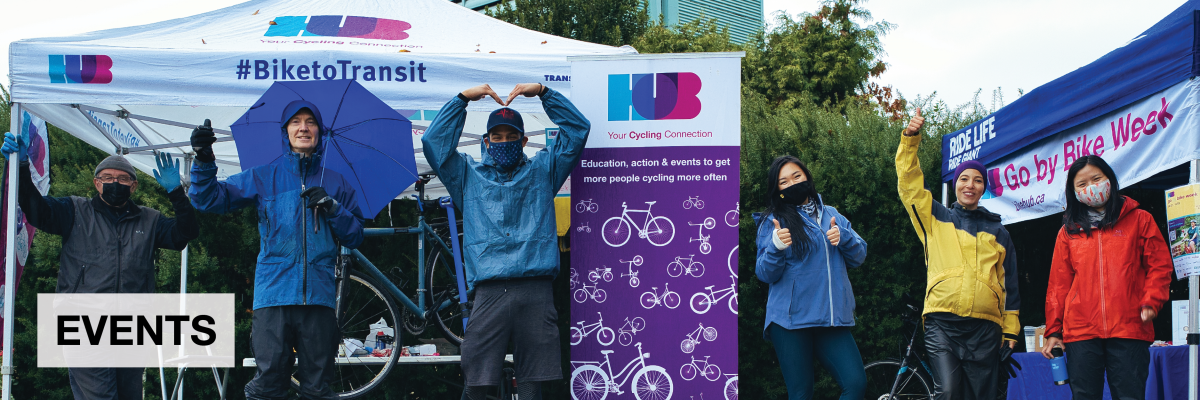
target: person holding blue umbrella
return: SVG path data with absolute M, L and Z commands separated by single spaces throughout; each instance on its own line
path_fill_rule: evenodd
M 216 139 L 209 120 L 192 131 L 191 142 L 197 158 L 191 172 L 192 185 L 188 194 L 199 211 L 222 214 L 250 206 L 257 207 L 261 245 L 254 280 L 254 308 L 251 344 L 257 365 L 256 375 L 244 388 L 246 399 L 282 399 L 287 396 L 291 375 L 300 380 L 300 397 L 311 399 L 334 399 L 334 394 L 328 383 L 334 370 L 334 361 L 341 336 L 334 312 L 335 298 L 334 268 L 340 245 L 355 249 L 363 240 L 363 220 L 354 189 L 340 173 L 324 167 L 322 159 L 330 134 L 323 123 L 320 111 L 311 101 L 294 100 L 284 106 L 278 129 L 282 154 L 269 163 L 249 168 L 220 182 L 216 178 L 217 168 L 212 146 Z M 296 372 L 291 373 L 294 359 L 300 360 Z M 269 152 L 261 147 L 258 152 Z
M 458 209 L 463 210 L 464 260 L 470 286 L 476 292 L 461 351 L 465 381 L 464 400 L 485 399 L 487 387 L 500 384 L 504 354 L 510 341 L 515 342 L 517 392 L 520 399 L 541 399 L 541 382 L 562 379 L 560 343 L 551 283 L 560 269 L 553 199 L 577 163 L 588 137 L 591 124 L 565 96 L 538 83 L 517 84 L 504 102 L 487 84 L 466 89 L 444 105 L 421 139 L 424 155 L 449 193 Z M 481 161 L 456 150 L 464 128 L 468 102 L 489 97 L 504 106 L 521 97 L 540 96 L 545 113 L 561 130 L 553 144 L 528 158 L 522 150 L 528 141 L 520 113 L 506 106 L 490 113 Z

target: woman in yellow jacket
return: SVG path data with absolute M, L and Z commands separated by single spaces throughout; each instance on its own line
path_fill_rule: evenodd
M 1011 349 L 1018 337 L 1020 300 L 1017 288 L 1015 255 L 1010 237 L 997 215 L 978 205 L 987 187 L 986 169 L 978 161 L 969 161 L 957 166 L 953 180 L 957 202 L 948 208 L 934 201 L 931 192 L 924 187 L 924 178 L 917 155 L 924 120 L 919 109 L 903 132 L 896 159 L 899 196 L 911 219 L 926 256 L 927 272 L 923 317 L 926 332 L 925 341 L 933 372 L 935 399 L 995 399 L 998 391 L 1001 346 Z

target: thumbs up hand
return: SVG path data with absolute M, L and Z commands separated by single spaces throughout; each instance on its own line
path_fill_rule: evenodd
M 192 132 L 190 140 L 197 160 L 207 163 L 213 163 L 215 160 L 215 156 L 211 147 L 216 140 L 214 132 L 212 128 L 210 119 L 206 119 L 203 125 L 197 126 Z
M 921 114 L 921 109 L 917 108 L 915 114 L 910 121 L 908 125 L 904 130 L 902 134 L 905 136 L 913 136 L 917 135 L 920 130 L 925 122 L 925 118 Z
M 837 225 L 836 218 L 831 218 L 831 227 L 826 233 L 827 238 L 832 245 L 836 247 L 840 242 L 840 229 Z
M 790 246 L 792 243 L 792 241 L 789 229 L 785 228 L 782 228 L 778 220 L 773 220 L 776 231 L 776 235 L 780 242 L 781 242 L 786 246 Z

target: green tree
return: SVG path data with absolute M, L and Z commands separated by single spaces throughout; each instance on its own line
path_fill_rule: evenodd
M 801 14 L 801 20 L 795 20 L 784 14 L 775 15 L 775 27 L 750 42 L 743 70 L 743 86 L 764 95 L 773 105 L 788 107 L 797 106 L 802 97 L 819 104 L 839 104 L 851 96 L 864 93 L 868 79 L 882 74 L 888 66 L 879 59 L 884 54 L 880 38 L 895 26 L 885 21 L 871 23 L 871 13 L 861 6 L 866 0 L 826 0 L 818 12 Z M 859 25 L 858 19 L 869 25 Z
M 632 42 L 632 46 L 642 54 L 657 53 L 713 52 L 738 51 L 742 48 L 732 43 L 727 27 L 720 26 L 715 19 L 708 19 L 700 18 L 692 21 L 672 26 L 664 24 L 660 21 L 649 26 L 642 35 L 638 37 Z
M 529 29 L 563 37 L 595 43 L 618 46 L 630 43 L 647 29 L 649 18 L 646 9 L 645 3 L 640 0 L 604 0 L 582 1 L 560 0 L 514 0 L 500 5 L 488 10 L 487 15 Z

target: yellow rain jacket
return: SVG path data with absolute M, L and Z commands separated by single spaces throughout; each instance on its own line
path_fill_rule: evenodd
M 924 187 L 924 179 L 917 153 L 923 134 L 910 137 L 902 136 L 896 159 L 899 195 L 924 248 L 927 267 L 927 281 L 924 304 L 924 314 L 946 312 L 965 317 L 988 320 L 1000 325 L 1006 339 L 1017 340 L 1020 327 L 1018 316 L 1020 305 L 1015 255 L 1009 234 L 1000 221 L 1000 216 L 980 207 L 974 210 L 966 210 L 955 202 L 949 209 L 933 200 L 931 192 Z

